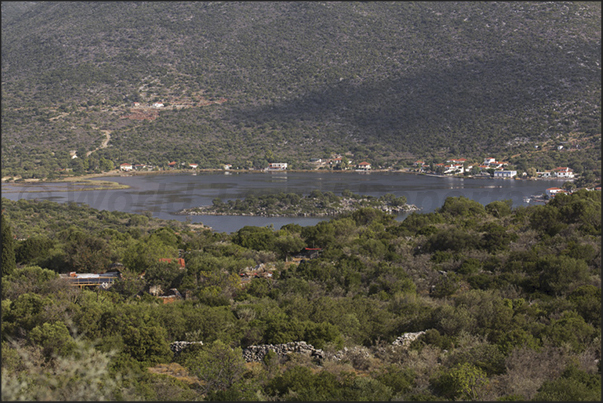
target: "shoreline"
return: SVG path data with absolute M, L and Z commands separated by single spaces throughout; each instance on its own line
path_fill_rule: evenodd
M 113 177 L 125 177 L 155 175 L 195 175 L 199 173 L 224 173 L 225 175 L 234 174 L 287 174 L 288 172 L 299 173 L 317 173 L 340 174 L 359 173 L 354 170 L 324 170 L 292 169 L 272 171 L 262 170 L 234 169 L 225 170 L 220 168 L 205 168 L 207 169 L 185 170 L 169 170 L 125 172 L 117 170 L 101 173 L 95 173 L 83 175 L 66 177 L 48 180 L 36 179 L 13 179 L 9 181 L 8 179 L 13 177 L 5 177 L 1 179 L 1 185 L 5 184 L 21 188 L 28 186 L 34 187 L 39 186 L 56 184 L 61 185 L 73 183 L 90 186 L 74 189 L 79 191 L 98 190 L 108 190 L 127 189 L 131 186 L 108 180 L 100 181 L 95 181 L 94 178 Z M 518 178 L 514 179 L 506 178 L 502 178 L 467 176 L 452 176 L 406 170 L 382 169 L 374 169 L 364 173 L 370 175 L 371 172 L 380 173 L 392 173 L 422 175 L 432 177 L 462 179 L 478 179 L 536 181 L 563 181 L 563 178 Z M 32 193 L 49 191 L 49 189 L 35 190 L 24 190 L 2 190 L 8 193 L 13 193 L 18 191 Z M 75 190 L 73 189 L 59 189 L 51 189 L 51 191 L 61 192 Z

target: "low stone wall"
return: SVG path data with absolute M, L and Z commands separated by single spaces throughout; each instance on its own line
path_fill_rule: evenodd
M 411 343 L 415 340 L 420 336 L 426 332 L 424 331 L 420 331 L 418 332 L 413 332 L 405 333 L 401 336 L 396 339 L 391 345 L 405 347 L 409 347 Z
M 265 345 L 250 346 L 243 350 L 243 357 L 246 362 L 260 362 L 268 352 L 271 351 L 275 352 L 280 358 L 285 357 L 290 353 L 298 353 L 307 355 L 321 359 L 325 358 L 325 353 L 321 349 L 316 349 L 311 345 L 303 341 L 298 342 L 291 342 L 284 344 L 279 344 L 275 345 L 271 344 Z
M 193 344 L 198 344 L 203 345 L 203 342 L 200 341 L 196 342 L 180 341 L 176 341 L 172 343 L 171 342 L 170 347 L 171 351 L 175 353 L 173 354 L 178 354 L 183 350 L 189 346 Z
M 370 352 L 364 347 L 345 348 L 335 353 L 327 354 L 322 350 L 314 348 L 313 346 L 303 341 L 291 342 L 283 344 L 270 344 L 249 346 L 243 350 L 243 357 L 246 362 L 260 362 L 269 351 L 274 351 L 278 357 L 283 358 L 292 353 L 298 353 L 307 355 L 314 358 L 323 359 L 327 358 L 336 360 L 340 360 L 351 355 L 360 355 L 370 357 Z M 394 341 L 391 345 L 408 348 L 412 341 L 416 340 L 419 336 L 425 333 L 424 330 L 419 332 L 414 332 L 405 333 Z M 175 354 L 179 354 L 182 350 L 193 344 L 198 344 L 203 345 L 202 341 L 196 342 L 176 341 L 170 344 L 170 348 Z

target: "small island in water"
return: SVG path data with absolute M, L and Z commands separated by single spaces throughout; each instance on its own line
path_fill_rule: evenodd
M 318 217 L 337 216 L 367 207 L 378 209 L 387 213 L 396 214 L 420 210 L 416 206 L 407 204 L 404 196 L 398 197 L 389 193 L 379 197 L 355 194 L 348 190 L 342 191 L 342 196 L 338 196 L 331 192 L 322 192 L 314 189 L 307 197 L 296 193 L 282 193 L 257 196 L 250 195 L 244 199 L 229 200 L 225 202 L 218 198 L 214 199 L 212 205 L 184 209 L 175 214 L 186 215 L 231 215 L 277 217 Z

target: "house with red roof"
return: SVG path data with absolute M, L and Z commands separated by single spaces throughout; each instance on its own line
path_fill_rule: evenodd
M 362 162 L 357 165 L 357 169 L 363 171 L 367 171 L 371 169 L 371 164 L 367 162 Z
M 560 188 L 556 187 L 550 187 L 552 188 L 548 188 L 545 190 L 545 194 L 550 198 L 554 197 L 556 194 L 563 193 L 567 193 L 566 191 Z
M 185 267 L 185 260 L 182 258 L 175 259 L 167 258 L 161 258 L 160 257 L 159 262 L 170 263 L 173 261 L 171 260 L 176 260 L 180 269 L 184 269 Z
M 553 170 L 553 173 L 554 171 L 556 177 L 563 178 L 574 178 L 574 174 L 572 169 L 568 167 L 558 167 Z

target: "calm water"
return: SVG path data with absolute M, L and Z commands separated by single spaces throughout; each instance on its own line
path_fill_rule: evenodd
M 465 196 L 485 205 L 496 200 L 512 199 L 514 206 L 528 205 L 522 199 L 533 194 L 542 194 L 546 188 L 562 185 L 563 181 L 529 181 L 519 180 L 447 178 L 391 172 L 351 173 L 313 172 L 290 172 L 286 173 L 212 173 L 161 175 L 145 175 L 126 177 L 103 177 L 96 180 L 108 180 L 128 185 L 129 189 L 93 191 L 81 191 L 72 186 L 69 191 L 56 191 L 56 184 L 35 184 L 17 187 L 10 184 L 2 184 L 2 196 L 12 200 L 27 199 L 40 199 L 61 202 L 72 202 L 83 203 L 100 210 L 140 213 L 144 211 L 151 211 L 154 217 L 184 221 L 188 217 L 194 222 L 201 222 L 220 232 L 234 232 L 246 225 L 263 226 L 272 225 L 277 228 L 289 223 L 304 225 L 314 225 L 324 219 L 316 218 L 279 218 L 227 216 L 183 216 L 172 214 L 182 209 L 211 204 L 213 199 L 219 198 L 225 201 L 253 195 L 257 196 L 282 192 L 308 195 L 312 190 L 331 191 L 340 197 L 345 188 L 355 193 L 379 197 L 387 193 L 406 197 L 408 202 L 422 208 L 421 212 L 431 212 L 442 206 L 447 197 Z M 398 219 L 403 219 L 407 215 L 400 215 Z

